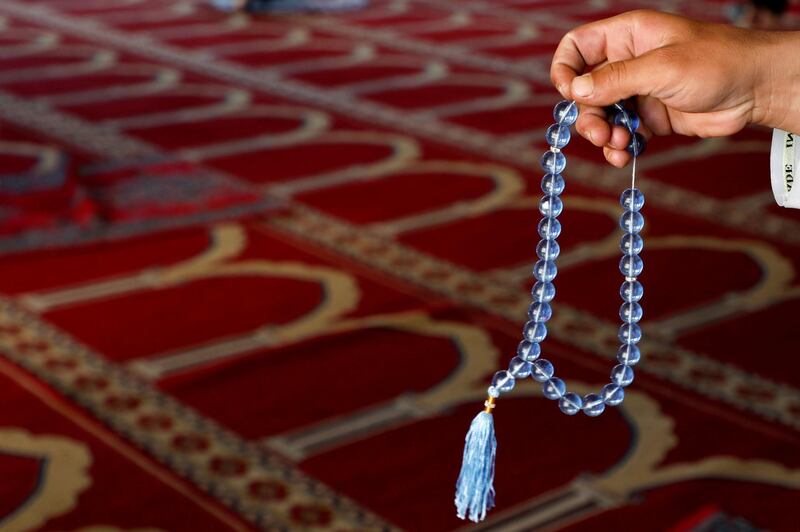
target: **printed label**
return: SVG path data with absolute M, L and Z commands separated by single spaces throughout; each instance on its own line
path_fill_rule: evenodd
M 794 177 L 795 155 L 795 151 L 794 134 L 787 132 L 784 137 L 783 166 L 783 179 L 786 192 L 791 192 L 793 185 Z

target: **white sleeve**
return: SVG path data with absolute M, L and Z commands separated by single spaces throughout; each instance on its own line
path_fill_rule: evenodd
M 771 148 L 770 166 L 772 190 L 779 206 L 791 208 L 800 208 L 800 186 L 794 187 L 795 172 L 800 168 L 800 150 L 795 150 L 795 143 L 800 140 L 800 136 L 778 129 L 774 129 Z

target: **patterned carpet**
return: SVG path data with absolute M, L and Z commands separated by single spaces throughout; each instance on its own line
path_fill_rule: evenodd
M 563 416 L 532 381 L 521 383 L 496 411 L 498 507 L 480 527 L 456 520 L 452 500 L 464 435 L 492 373 L 513 355 L 525 316 L 536 235 L 539 154 L 556 95 L 548 83 L 548 62 L 559 37 L 576 24 L 644 5 L 721 19 L 724 5 L 714 1 L 375 0 L 367 10 L 334 16 L 226 17 L 187 0 L 0 0 L 0 252 L 0 529 L 13 531 L 444 530 L 800 530 L 800 366 L 796 359 L 794 316 L 800 314 L 800 214 L 775 207 L 768 187 L 768 131 L 748 130 L 730 139 L 655 139 L 640 164 L 639 181 L 647 194 L 644 361 L 623 406 L 595 419 Z M 604 165 L 599 151 L 577 140 L 570 149 L 558 298 L 545 350 L 574 389 L 585 393 L 606 381 L 617 341 L 617 198 L 627 174 Z

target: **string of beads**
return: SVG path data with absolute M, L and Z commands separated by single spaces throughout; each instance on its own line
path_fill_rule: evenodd
M 536 247 L 538 259 L 532 270 L 536 281 L 531 291 L 532 299 L 528 312 L 528 320 L 523 329 L 523 339 L 507 369 L 496 373 L 488 390 L 489 399 L 494 399 L 512 390 L 517 380 L 531 377 L 542 384 L 542 392 L 546 398 L 557 401 L 561 411 L 571 416 L 581 411 L 590 417 L 600 416 L 607 406 L 618 406 L 624 399 L 624 389 L 634 381 L 634 367 L 642 356 L 637 345 L 643 336 L 639 323 L 643 313 L 640 301 L 643 295 L 643 286 L 637 279 L 643 269 L 643 262 L 640 256 L 644 243 L 640 234 L 644 225 L 644 218 L 640 211 L 644 204 L 644 195 L 635 185 L 635 159 L 644 152 L 646 145 L 644 137 L 636 131 L 639 125 L 639 118 L 633 110 L 626 108 L 623 101 L 607 108 L 612 123 L 627 128 L 631 134 L 627 150 L 633 156 L 634 168 L 631 187 L 623 191 L 620 197 L 622 212 L 619 223 L 622 233 L 620 244 L 622 256 L 619 262 L 619 269 L 624 278 L 619 291 L 622 301 L 619 313 L 622 324 L 617 335 L 621 343 L 616 356 L 618 363 L 611 371 L 610 380 L 598 393 L 590 393 L 583 396 L 568 391 L 565 382 L 556 376 L 553 364 L 540 356 L 542 343 L 547 335 L 547 323 L 552 317 L 552 302 L 556 293 L 554 282 L 558 272 L 556 261 L 561 251 L 557 239 L 562 232 L 558 217 L 564 209 L 560 196 L 566 186 L 562 173 L 566 166 L 566 158 L 562 150 L 571 140 L 570 127 L 577 121 L 578 109 L 576 102 L 563 100 L 554 107 L 553 115 L 556 122 L 547 129 L 545 137 L 550 147 L 541 157 L 540 164 L 545 173 L 540 186 L 544 194 L 539 203 L 539 210 L 542 216 L 537 229 L 541 239 Z

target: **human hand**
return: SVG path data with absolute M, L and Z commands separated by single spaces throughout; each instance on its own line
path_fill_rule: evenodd
M 625 148 L 629 140 L 629 132 L 623 127 L 609 125 L 602 107 L 626 98 L 637 96 L 637 111 L 642 121 L 640 131 L 647 137 L 675 133 L 705 137 L 730 135 L 753 123 L 795 131 L 800 130 L 800 59 L 798 34 L 789 32 L 757 32 L 716 24 L 704 23 L 656 11 L 640 10 L 580 26 L 563 37 L 555 53 L 551 67 L 551 80 L 565 98 L 576 100 L 582 107 L 576 127 L 578 132 L 598 147 L 603 147 L 605 158 L 615 166 L 622 167 L 631 159 Z

